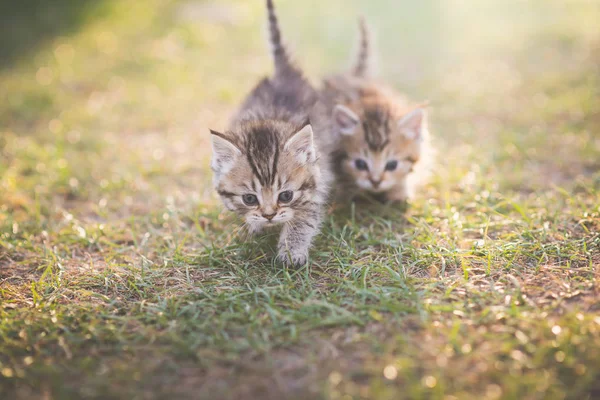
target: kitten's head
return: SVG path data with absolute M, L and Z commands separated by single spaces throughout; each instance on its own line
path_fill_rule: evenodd
M 349 107 L 342 105 L 337 105 L 333 112 L 334 125 L 341 137 L 342 149 L 345 156 L 342 167 L 343 171 L 352 178 L 356 185 L 361 189 L 373 192 L 386 192 L 404 180 L 421 157 L 422 144 L 427 134 L 426 115 L 423 108 L 417 108 L 398 118 L 394 118 L 388 110 L 380 105 L 373 105 L 360 111 L 354 111 Z
M 264 227 L 291 221 L 297 212 L 309 207 L 317 196 L 316 190 L 320 177 L 312 129 L 308 123 L 300 127 L 272 121 L 261 121 L 247 124 L 240 129 L 244 132 L 221 133 L 212 131 L 212 158 L 211 165 L 214 175 L 214 185 L 226 207 L 244 217 L 250 230 L 257 231 Z

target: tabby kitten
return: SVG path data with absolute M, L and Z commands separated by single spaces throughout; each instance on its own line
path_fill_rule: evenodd
M 425 179 L 430 149 L 426 113 L 423 106 L 411 106 L 406 99 L 396 94 L 389 88 L 370 79 L 370 47 L 369 34 L 365 21 L 361 18 L 360 29 L 361 35 L 359 56 L 351 73 L 339 74 L 324 80 L 321 96 L 326 105 L 327 119 L 325 128 L 340 136 L 340 144 L 335 154 L 335 164 L 340 180 L 337 192 L 347 198 L 361 192 L 370 192 L 383 201 L 405 201 L 413 195 L 416 184 L 421 182 Z
M 212 131 L 212 156 L 211 165 L 214 175 L 214 185 L 226 208 L 244 217 L 247 228 L 254 233 L 273 226 L 282 227 L 278 247 L 278 259 L 282 262 L 295 265 L 302 265 L 306 263 L 312 240 L 319 230 L 332 176 L 328 161 L 327 136 L 314 134 L 309 119 L 309 115 L 318 98 L 317 93 L 304 77 L 300 68 L 293 64 L 283 44 L 272 0 L 267 0 L 270 39 L 275 67 L 274 76 L 262 80 L 247 97 L 225 133 Z

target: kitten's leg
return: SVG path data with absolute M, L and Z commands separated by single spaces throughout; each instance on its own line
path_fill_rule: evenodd
M 320 213 L 306 213 L 285 224 L 282 230 L 278 246 L 278 258 L 280 262 L 287 264 L 291 264 L 295 266 L 302 266 L 307 262 L 310 248 L 314 236 L 318 233 L 322 218 Z

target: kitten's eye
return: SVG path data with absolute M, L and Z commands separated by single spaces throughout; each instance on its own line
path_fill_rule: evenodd
M 293 196 L 293 192 L 288 190 L 289 191 L 284 191 L 279 194 L 278 198 L 279 202 L 284 203 L 288 203 L 292 200 Z
M 395 171 L 398 166 L 398 161 L 394 160 L 390 161 L 388 161 L 385 168 L 388 171 Z
M 368 166 L 365 160 L 361 159 L 356 159 L 355 161 L 355 165 L 358 170 L 364 171 L 368 170 Z
M 242 197 L 243 202 L 247 205 L 249 206 L 253 206 L 258 204 L 258 199 L 256 195 L 252 194 L 244 194 Z

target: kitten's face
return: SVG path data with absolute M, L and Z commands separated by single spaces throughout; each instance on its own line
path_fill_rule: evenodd
M 337 106 L 334 112 L 335 123 L 342 137 L 342 150 L 346 155 L 342 167 L 347 176 L 351 177 L 356 185 L 360 189 L 376 193 L 385 192 L 404 182 L 406 177 L 413 169 L 414 164 L 418 162 L 421 155 L 421 147 L 425 130 L 425 115 L 423 109 L 418 109 L 396 120 L 380 109 L 367 110 L 361 115 L 344 106 Z
M 275 127 L 252 127 L 244 136 L 224 135 L 213 131 L 213 157 L 211 165 L 214 173 L 214 184 L 225 206 L 243 217 L 251 231 L 258 231 L 265 227 L 273 226 L 291 221 L 298 212 L 304 210 L 310 205 L 315 194 L 319 173 L 316 163 L 314 144 L 310 124 L 291 135 L 279 135 L 274 132 Z

